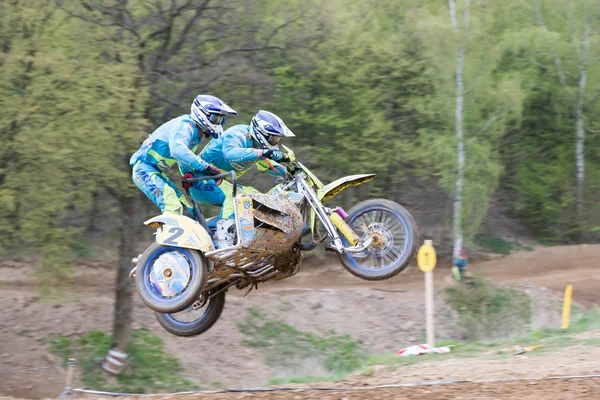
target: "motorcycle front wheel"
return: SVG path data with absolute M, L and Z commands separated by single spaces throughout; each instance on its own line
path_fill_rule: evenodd
M 195 250 L 177 247 L 161 245 L 155 242 L 147 248 L 140 258 L 135 275 L 136 288 L 141 299 L 152 310 L 162 313 L 173 313 L 181 311 L 192 305 L 198 298 L 206 282 L 207 272 L 206 263 L 202 254 Z
M 225 305 L 225 301 L 226 291 L 222 291 L 211 298 L 207 298 L 212 294 L 218 292 L 219 287 L 205 294 L 203 293 L 199 299 L 187 309 L 177 313 L 166 314 L 155 312 L 156 318 L 162 327 L 171 334 L 182 337 L 187 337 L 200 335 L 209 329 L 216 323 L 220 316 Z
M 403 207 L 397 203 L 384 199 L 372 199 L 359 203 L 348 212 L 348 217 L 345 221 L 357 234 L 362 243 L 372 238 L 371 244 L 365 251 L 358 253 L 345 253 L 339 255 L 340 261 L 347 270 L 354 275 L 366 280 L 384 280 L 392 277 L 406 268 L 416 253 L 419 239 L 419 234 L 417 225 L 410 213 Z M 341 237 L 345 247 L 352 246 L 344 236 Z

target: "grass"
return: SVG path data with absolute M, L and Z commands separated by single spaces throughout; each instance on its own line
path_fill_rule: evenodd
M 560 329 L 546 329 L 533 331 L 522 337 L 511 339 L 505 339 L 485 341 L 467 340 L 445 340 L 437 342 L 436 346 L 440 347 L 447 346 L 453 346 L 451 354 L 439 355 L 433 354 L 432 357 L 439 356 L 439 360 L 448 356 L 459 357 L 468 357 L 479 356 L 483 354 L 492 356 L 506 354 L 512 354 L 511 349 L 516 345 L 527 347 L 541 345 L 542 347 L 526 354 L 531 355 L 537 355 L 546 354 L 553 351 L 567 347 L 579 345 L 591 345 L 595 346 L 600 344 L 600 338 L 595 338 L 579 339 L 576 335 L 591 330 L 600 329 L 600 313 L 596 310 L 592 309 L 579 314 L 576 320 L 572 323 L 567 331 L 563 331 Z M 424 360 L 424 357 L 411 357 L 417 360 Z M 387 359 L 382 357 L 381 362 Z M 378 358 L 372 358 L 374 361 Z
M 257 308 L 250 308 L 244 322 L 239 327 L 246 336 L 242 343 L 248 346 L 265 349 L 265 361 L 272 367 L 276 367 L 280 375 L 268 381 L 268 385 L 304 384 L 315 382 L 329 382 L 343 379 L 352 373 L 358 373 L 364 376 L 373 376 L 378 369 L 394 370 L 404 367 L 410 367 L 423 362 L 433 362 L 459 358 L 489 358 L 493 359 L 513 357 L 518 346 L 524 348 L 541 345 L 543 346 L 525 354 L 529 357 L 544 355 L 567 347 L 578 346 L 600 346 L 600 338 L 578 338 L 577 335 L 589 330 L 600 329 L 600 313 L 596 310 L 583 311 L 574 308 L 572 313 L 573 317 L 568 331 L 564 332 L 557 328 L 532 331 L 517 338 L 485 340 L 481 339 L 457 340 L 441 340 L 436 343 L 437 347 L 451 346 L 451 353 L 401 357 L 393 354 L 375 355 L 368 355 L 361 342 L 353 339 L 347 335 L 337 335 L 332 331 L 316 334 L 301 331 L 284 322 L 271 318 Z M 508 322 L 503 318 L 508 310 L 515 311 L 515 304 L 529 307 L 529 298 L 520 292 L 495 286 L 488 282 L 471 287 L 465 286 L 464 290 L 475 291 L 466 296 L 474 296 L 465 301 L 464 294 L 456 298 L 454 305 L 458 308 L 465 307 L 473 320 L 482 310 L 503 316 L 498 319 L 482 319 L 487 330 L 496 323 L 489 325 L 491 321 L 499 321 Z M 529 314 L 523 312 L 519 318 L 523 323 L 529 318 Z M 311 369 L 302 368 L 310 364 Z
M 314 376 L 302 377 L 297 375 L 306 372 L 319 372 L 319 379 L 336 379 L 360 368 L 368 357 L 362 343 L 353 339 L 348 335 L 338 335 L 333 331 L 317 334 L 301 331 L 282 321 L 270 318 L 260 310 L 256 308 L 249 308 L 246 320 L 238 326 L 247 338 L 241 342 L 247 346 L 265 349 L 265 360 L 268 365 L 278 368 L 281 374 L 293 375 L 293 378 L 279 378 L 278 382 L 285 382 L 290 383 L 294 380 L 314 379 Z
M 462 285 L 451 287 L 445 289 L 447 303 L 459 314 L 459 322 L 467 339 L 472 339 L 506 337 L 518 333 L 525 332 L 531 318 L 531 301 L 528 295 L 513 289 L 501 287 L 482 279 L 475 279 L 472 285 Z
M 333 382 L 344 378 L 347 374 L 343 375 L 337 376 L 301 376 L 296 376 L 280 378 L 273 378 L 268 381 L 268 385 L 271 386 L 281 385 L 288 384 L 302 384 L 316 382 Z
M 526 353 L 528 357 L 542 356 L 568 347 L 579 346 L 595 347 L 600 345 L 600 338 L 577 338 L 577 334 L 590 330 L 600 329 L 600 315 L 597 310 L 590 310 L 580 314 L 567 332 L 557 329 L 549 329 L 534 331 L 522 337 L 514 339 L 506 339 L 487 341 L 465 340 L 443 340 L 436 343 L 436 347 L 452 346 L 450 354 L 429 354 L 418 356 L 399 357 L 391 354 L 385 355 L 378 355 L 370 357 L 362 368 L 361 375 L 370 376 L 375 372 L 374 365 L 383 366 L 387 370 L 395 370 L 402 367 L 409 366 L 424 362 L 432 362 L 460 358 L 488 358 L 495 359 L 507 357 L 514 357 L 517 347 L 526 348 L 534 346 L 542 346 Z M 586 351 L 581 349 L 577 351 Z
M 489 252 L 502 254 L 506 255 L 510 254 L 515 251 L 520 251 L 522 250 L 531 251 L 534 249 L 529 246 L 523 246 L 517 242 L 510 242 L 505 240 L 498 237 L 491 236 L 480 234 L 475 236 L 474 241 L 478 246 L 485 250 Z
M 575 322 L 569 326 L 569 332 L 578 333 L 590 330 L 596 329 L 600 329 L 600 314 L 597 309 L 593 309 L 578 313 L 579 317 Z
M 178 360 L 164 352 L 162 340 L 151 334 L 149 330 L 143 328 L 134 331 L 130 353 L 132 357 L 132 364 L 124 373 L 115 378 L 102 370 L 101 364 L 107 352 L 112 346 L 112 338 L 109 334 L 99 331 L 90 332 L 74 341 L 65 336 L 56 336 L 49 339 L 50 351 L 62 357 L 65 361 L 70 357 L 75 357 L 78 366 L 82 373 L 81 378 L 86 389 L 134 393 L 152 393 L 191 390 L 197 388 L 191 382 L 178 376 L 182 369 Z
M 559 329 L 549 329 L 534 331 L 520 338 L 484 341 L 470 340 L 443 340 L 436 343 L 436 347 L 453 346 L 450 354 L 431 354 L 416 356 L 401 357 L 390 354 L 368 356 L 356 370 L 341 374 L 325 376 L 302 375 L 271 379 L 268 385 L 279 385 L 291 383 L 302 384 L 317 382 L 330 382 L 346 378 L 351 372 L 355 372 L 365 376 L 371 376 L 375 374 L 378 366 L 390 371 L 426 362 L 433 362 L 459 358 L 485 358 L 494 359 L 512 357 L 517 345 L 524 348 L 541 345 L 543 346 L 525 354 L 529 357 L 541 356 L 571 346 L 600 346 L 600 338 L 577 339 L 576 335 L 587 330 L 600 328 L 600 315 L 595 309 L 581 314 L 571 326 L 568 332 L 564 332 Z

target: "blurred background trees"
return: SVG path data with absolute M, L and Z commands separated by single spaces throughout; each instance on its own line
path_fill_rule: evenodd
M 494 229 L 498 213 L 529 229 L 538 241 L 561 243 L 599 241 L 600 173 L 600 10 L 595 3 L 558 0 L 512 0 L 504 3 L 484 0 L 415 1 L 317 0 L 80 0 L 0 0 L 0 221 L 0 248 L 5 257 L 34 257 L 46 279 L 60 279 L 68 273 L 67 265 L 75 258 L 118 261 L 124 271 L 134 255 L 152 239 L 140 222 L 159 211 L 138 193 L 131 180 L 128 159 L 145 137 L 164 121 L 187 112 L 195 94 L 216 94 L 242 113 L 227 124 L 247 124 L 254 113 L 262 108 L 280 115 L 298 136 L 287 143 L 325 182 L 352 173 L 377 172 L 376 181 L 340 196 L 346 207 L 365 197 L 382 196 L 401 202 L 414 214 L 424 234 L 438 242 L 440 252 L 450 255 L 453 247 L 475 246 L 477 234 Z M 266 190 L 272 181 L 254 172 L 244 177 L 245 182 Z

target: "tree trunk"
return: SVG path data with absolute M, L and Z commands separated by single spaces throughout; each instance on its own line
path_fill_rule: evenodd
M 575 108 L 577 137 L 576 135 L 576 180 L 577 184 L 576 197 L 576 212 L 577 234 L 577 242 L 582 243 L 584 239 L 585 221 L 583 211 L 584 183 L 585 162 L 584 151 L 585 130 L 584 123 L 584 99 L 587 82 L 587 57 L 589 49 L 589 15 L 585 11 L 584 16 L 583 38 L 581 49 L 579 53 L 579 74 L 577 100 Z
M 465 164 L 465 150 L 463 124 L 464 81 L 463 76 L 464 60 L 466 51 L 466 47 L 462 45 L 457 52 L 455 78 L 456 100 L 455 119 L 457 162 L 457 171 L 453 207 L 453 238 L 454 240 L 453 253 L 454 258 L 458 257 L 461 248 L 463 244 L 462 217 L 463 195 L 463 187 Z M 449 0 L 449 6 L 451 22 L 454 28 L 458 30 L 455 0 Z M 469 24 L 469 2 L 467 2 L 467 8 L 465 12 L 464 19 L 465 29 Z
M 90 211 L 88 224 L 87 228 L 87 232 L 90 233 L 98 231 L 97 223 L 98 223 L 99 210 L 98 199 L 99 195 L 98 191 L 94 191 L 92 195 L 91 203 L 92 202 Z
M 140 197 L 137 193 L 130 196 L 122 196 L 119 200 L 120 210 L 122 218 L 122 225 L 120 231 L 120 240 L 118 270 L 116 284 L 116 297 L 114 314 L 113 337 L 113 341 L 116 348 L 126 353 L 130 346 L 132 334 L 132 309 L 133 301 L 132 297 L 133 287 L 133 283 L 129 278 L 129 273 L 133 266 L 130 260 L 136 256 L 135 251 L 136 236 L 135 234 L 139 220 L 139 201 Z
M 453 210 L 453 234 L 454 238 L 453 257 L 458 257 L 461 248 L 463 244 L 462 219 L 463 193 L 463 185 L 465 165 L 465 153 L 463 123 L 463 104 L 464 92 L 463 71 L 465 51 L 464 47 L 460 47 L 457 56 L 456 77 L 456 107 L 455 111 L 457 164 L 457 173 L 455 187 Z
M 586 70 L 582 66 L 580 70 L 578 93 L 578 99 L 576 107 L 576 123 L 577 129 L 576 152 L 576 177 L 577 185 L 576 198 L 577 242 L 582 243 L 584 236 L 583 196 L 584 190 L 584 174 L 585 170 L 584 147 L 585 131 L 583 117 L 583 97 L 586 84 Z

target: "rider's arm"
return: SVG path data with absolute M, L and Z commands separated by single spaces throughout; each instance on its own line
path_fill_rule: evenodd
M 238 135 L 232 134 L 224 138 L 223 153 L 224 158 L 227 163 L 241 163 L 251 161 L 257 161 L 262 159 L 262 151 L 244 146 L 243 140 Z
M 285 176 L 286 170 L 283 166 L 276 162 L 272 160 L 267 159 L 263 159 L 255 163 L 259 171 L 268 173 L 270 175 L 274 176 L 281 177 Z
M 194 135 L 194 129 L 190 123 L 183 123 L 169 138 L 169 147 L 171 154 L 171 156 L 177 159 L 181 171 L 189 172 L 192 171 L 202 171 L 209 165 L 190 149 L 192 139 Z

